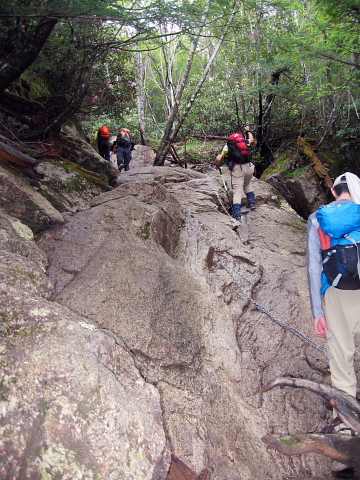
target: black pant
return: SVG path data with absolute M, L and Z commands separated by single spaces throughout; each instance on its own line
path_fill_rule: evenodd
M 98 142 L 98 146 L 99 154 L 106 160 L 110 161 L 110 146 L 109 139 L 99 139 Z
M 129 166 L 131 159 L 131 151 L 130 147 L 124 147 L 118 146 L 117 157 L 117 164 L 120 169 L 120 165 L 124 165 L 125 172 L 126 171 L 130 170 Z

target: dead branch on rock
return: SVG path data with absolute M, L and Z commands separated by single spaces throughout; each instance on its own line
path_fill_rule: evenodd
M 37 164 L 37 160 L 29 156 L 2 142 L 0 142 L 0 158 L 3 164 L 7 165 L 12 164 L 16 164 L 24 166 L 29 165 L 33 166 Z
M 360 433 L 360 404 L 350 397 L 331 387 L 304 379 L 283 377 L 279 377 L 267 383 L 261 390 L 262 393 L 270 390 L 278 386 L 282 387 L 289 386 L 295 388 L 304 388 L 324 398 L 331 403 L 341 419 L 345 424 L 358 433 Z
M 31 178 L 38 178 L 34 168 L 38 163 L 36 159 L 19 151 L 3 142 L 0 142 L 0 165 L 14 169 L 20 171 L 26 175 Z
M 292 435 L 281 436 L 268 435 L 262 438 L 264 442 L 281 453 L 288 455 L 295 455 L 303 453 L 321 453 L 333 459 L 346 464 L 354 468 L 360 468 L 360 436 L 335 435 L 325 434 Z M 279 377 L 267 383 L 261 390 L 262 394 L 278 386 L 282 387 L 289 386 L 295 388 L 304 388 L 326 399 L 333 407 L 336 410 L 341 421 L 355 432 L 360 433 L 360 404 L 350 397 L 331 387 L 304 379 L 283 377 Z M 340 423 L 338 419 L 334 419 L 330 424 L 331 428 L 322 432 L 331 432 L 334 427 Z
M 175 161 L 179 166 L 183 168 L 183 164 L 173 144 L 171 144 L 169 150 Z M 187 168 L 187 165 L 184 167 Z
M 289 456 L 310 453 L 320 453 L 334 460 L 338 461 L 356 469 L 360 468 L 360 436 L 353 437 L 334 434 L 330 435 L 318 434 L 309 434 L 307 435 L 289 435 L 285 436 L 269 435 L 264 436 L 262 439 L 269 447 L 281 453 Z
M 299 147 L 303 152 L 310 162 L 310 166 L 316 174 L 325 184 L 327 188 L 332 189 L 333 183 L 329 175 L 325 166 L 310 145 L 303 137 L 298 137 L 298 143 Z

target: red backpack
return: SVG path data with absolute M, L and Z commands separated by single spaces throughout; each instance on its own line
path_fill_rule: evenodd
M 231 171 L 234 167 L 234 164 L 242 164 L 251 162 L 252 160 L 251 150 L 244 138 L 242 134 L 235 133 L 230 136 L 227 142 L 228 152 L 227 157 L 225 161 Z
M 229 137 L 229 141 L 234 142 L 239 150 L 240 150 L 241 155 L 248 155 L 249 153 L 249 148 L 243 136 L 243 135 L 236 133 L 234 134 L 233 134 Z
M 103 126 L 99 128 L 99 134 L 101 139 L 107 139 L 111 136 L 109 127 L 105 126 Z

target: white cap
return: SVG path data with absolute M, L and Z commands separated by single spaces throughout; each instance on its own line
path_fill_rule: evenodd
M 346 172 L 335 179 L 334 183 L 334 187 L 335 186 L 341 183 L 346 183 L 350 194 L 354 202 L 360 204 L 360 178 L 356 175 L 352 173 L 348 172 Z M 345 179 L 342 178 L 345 177 Z

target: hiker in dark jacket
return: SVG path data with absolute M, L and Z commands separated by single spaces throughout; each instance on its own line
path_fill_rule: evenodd
M 233 191 L 233 208 L 234 216 L 237 221 L 241 221 L 241 202 L 242 192 L 244 191 L 247 197 L 248 205 L 252 210 L 255 209 L 255 195 L 251 188 L 250 183 L 253 176 L 255 167 L 250 158 L 244 158 L 244 162 L 238 163 L 235 160 L 233 169 L 231 171 L 231 187 Z M 219 168 L 223 160 L 227 158 L 229 154 L 228 151 L 228 146 L 226 143 L 221 152 L 216 158 L 216 167 Z M 246 142 L 249 148 L 255 141 L 248 125 L 245 129 L 247 137 Z M 244 137 L 240 134 L 235 133 L 229 137 L 229 140 L 237 142 L 244 140 Z
M 109 141 L 111 134 L 110 135 L 110 130 L 107 126 L 103 126 L 98 129 L 98 130 L 95 135 L 95 139 L 97 140 L 97 144 L 99 152 L 99 153 L 105 160 L 110 161 L 110 145 Z
M 348 172 L 336 178 L 332 191 L 335 201 L 320 208 L 308 218 L 307 258 L 308 278 L 310 294 L 310 298 L 315 330 L 318 336 L 327 340 L 331 378 L 333 386 L 342 392 L 356 399 L 357 384 L 354 366 L 355 342 L 355 335 L 360 332 L 360 281 L 356 273 L 359 267 L 355 257 L 352 276 L 348 275 L 339 264 L 337 255 L 331 253 L 336 245 L 352 245 L 360 240 L 360 179 L 354 174 Z M 349 467 L 345 464 L 334 462 L 332 468 L 333 472 L 341 472 Z M 351 249 L 358 255 L 356 246 Z M 322 304 L 324 300 L 324 309 Z
M 134 139 L 130 135 L 130 131 L 125 128 L 120 128 L 119 134 L 118 134 L 116 142 L 117 152 L 117 162 L 119 171 L 121 172 L 123 168 L 127 171 L 131 168 L 129 166 L 131 159 L 131 155 L 133 148 L 134 150 L 135 143 Z

